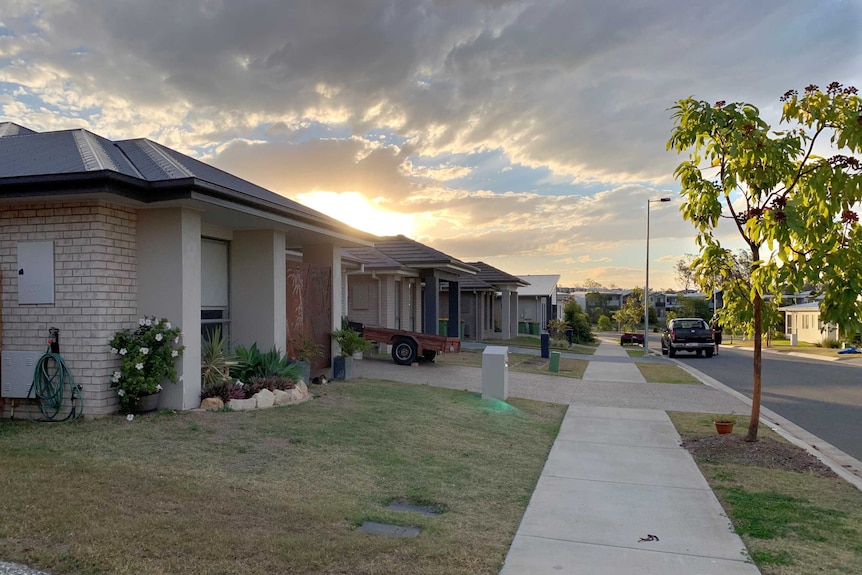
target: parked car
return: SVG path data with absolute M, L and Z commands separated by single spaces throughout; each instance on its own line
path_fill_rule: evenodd
M 644 334 L 640 333 L 631 333 L 627 332 L 620 335 L 620 345 L 644 345 Z
M 706 357 L 712 357 L 714 350 L 714 341 L 712 331 L 706 321 L 700 318 L 677 318 L 670 321 L 662 336 L 661 345 L 662 354 L 673 358 L 679 351 L 694 352 L 698 357 L 705 353 Z

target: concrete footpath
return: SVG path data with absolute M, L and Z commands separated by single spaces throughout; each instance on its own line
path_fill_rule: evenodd
M 506 559 L 501 575 L 566 573 L 582 575 L 652 573 L 667 575 L 754 575 L 760 571 L 748 561 L 745 547 L 731 526 L 720 505 L 689 453 L 679 445 L 680 438 L 666 413 L 662 410 L 603 407 L 570 406 Z
M 647 384 L 619 342 L 607 340 L 596 350 L 582 379 L 509 372 L 509 396 L 568 404 L 569 408 L 507 556 L 501 575 L 613 574 L 618 575 L 653 573 L 665 575 L 754 575 L 760 572 L 747 558 L 747 552 L 689 453 L 680 446 L 680 438 L 665 411 L 672 410 L 715 413 L 747 410 L 742 400 L 710 386 Z M 481 369 L 439 364 L 407 368 L 384 362 L 359 362 L 356 375 L 481 392 Z

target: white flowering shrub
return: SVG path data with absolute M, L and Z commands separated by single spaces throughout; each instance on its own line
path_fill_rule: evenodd
M 179 380 L 175 365 L 176 359 L 184 352 L 184 346 L 180 345 L 181 329 L 172 326 L 165 318 L 145 317 L 139 320 L 138 328 L 134 330 L 126 329 L 117 332 L 109 342 L 112 353 L 118 355 L 120 360 L 120 368 L 113 373 L 111 387 L 117 390 L 122 408 L 127 411 L 134 407 L 139 397 L 161 391 L 163 382 L 169 381 L 175 383 Z

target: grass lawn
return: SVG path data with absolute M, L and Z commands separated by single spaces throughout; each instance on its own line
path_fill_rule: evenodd
M 518 372 L 571 377 L 581 379 L 589 362 L 586 360 L 570 358 L 560 358 L 559 373 L 549 373 L 549 360 L 534 355 L 513 353 L 508 353 L 509 370 Z M 442 363 L 478 367 L 482 366 L 482 353 L 478 350 L 464 350 L 457 354 L 445 354 L 437 358 L 437 362 Z
M 635 364 L 648 383 L 685 384 L 702 384 L 699 380 L 675 364 L 666 364 L 656 363 L 638 362 Z
M 537 336 L 520 335 L 508 340 L 486 340 L 481 342 L 491 345 L 503 345 L 513 347 L 523 347 L 540 349 L 541 345 L 541 339 Z M 561 342 L 553 337 L 550 341 L 550 349 L 570 353 L 585 355 L 593 355 L 599 344 L 598 343 L 589 345 L 579 344 L 573 344 L 570 346 L 565 342 Z
M 482 400 L 478 394 L 364 379 L 361 383 L 334 382 L 320 389 L 320 397 L 303 405 L 248 412 L 161 412 L 128 420 L 122 416 L 60 424 L 0 423 L 0 558 L 63 574 L 267 574 L 279 573 L 496 574 L 500 568 L 561 423 L 565 406 L 513 399 L 508 403 Z M 421 527 L 422 532 L 415 540 L 363 534 L 355 528 L 366 520 Z M 444 513 L 431 517 L 384 509 L 393 500 L 430 505 Z
M 698 464 L 730 518 L 763 575 L 797 575 L 862 573 L 862 492 L 840 478 L 828 477 L 811 472 L 802 472 L 741 463 L 734 458 L 716 455 L 708 458 L 696 457 Z M 710 416 L 701 414 L 669 413 L 683 439 L 715 434 Z M 745 435 L 747 417 L 739 417 L 734 435 Z M 759 435 L 761 439 L 782 439 L 761 425 Z M 764 443 L 746 444 L 740 441 L 736 444 L 746 449 Z

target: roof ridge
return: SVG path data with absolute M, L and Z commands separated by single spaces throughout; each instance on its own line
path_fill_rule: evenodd
M 115 171 L 119 171 L 117 166 L 97 141 L 95 141 L 95 136 L 83 129 L 72 130 L 73 138 L 80 154 L 86 171 L 93 171 L 109 169 Z
M 168 155 L 163 150 L 159 149 L 158 145 L 146 138 L 138 140 L 140 149 L 161 169 L 171 178 L 180 177 L 194 177 L 194 173 Z

